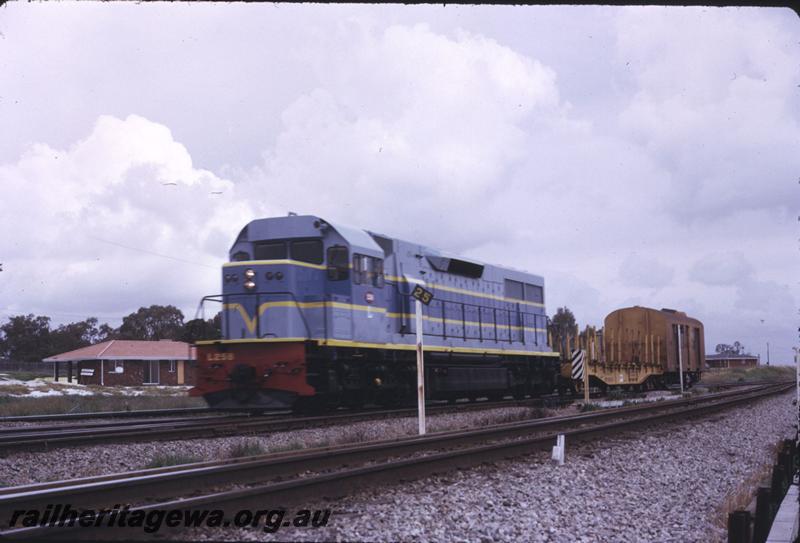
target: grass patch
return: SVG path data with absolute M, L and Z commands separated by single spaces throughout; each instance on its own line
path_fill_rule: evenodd
M 7 372 L 6 374 L 8 378 L 23 381 L 30 381 L 44 376 L 40 373 L 33 372 L 27 371 L 18 371 L 16 372 Z
M 548 418 L 549 417 L 554 416 L 555 412 L 549 409 L 541 407 L 534 407 L 528 409 L 527 418 L 532 419 Z
M 25 385 L 12 384 L 14 385 L 3 385 L 0 389 L 0 393 L 5 394 L 11 395 L 18 394 L 28 394 L 29 388 Z
M 251 456 L 255 456 L 265 454 L 267 450 L 259 441 L 255 440 L 247 439 L 240 441 L 231 447 L 228 453 L 228 458 L 239 458 Z
M 146 469 L 179 465 L 193 463 L 202 461 L 202 458 L 196 457 L 198 456 L 182 453 L 157 453 L 145 466 Z
M 369 439 L 369 435 L 368 430 L 364 427 L 357 427 L 349 429 L 336 440 L 337 443 L 354 443 L 367 441 Z
M 0 416 L 15 416 L 113 411 L 128 411 L 154 409 L 166 409 L 208 407 L 203 398 L 183 396 L 52 396 L 36 398 L 20 398 L 4 396 L 0 396 Z M 18 385 L 9 385 L 0 388 L 2 392 L 12 393 L 9 389 Z
M 305 444 L 296 440 L 294 440 L 285 444 L 281 445 L 269 446 L 269 452 L 271 453 L 286 452 L 296 450 L 300 450 L 305 448 Z
M 754 368 L 736 368 L 719 371 L 708 371 L 704 372 L 699 384 L 703 385 L 726 384 L 741 382 L 759 382 L 791 380 L 795 380 L 795 368 L 791 366 L 762 366 Z
M 578 411 L 583 412 L 588 412 L 598 410 L 602 407 L 598 405 L 593 403 L 583 403 Z

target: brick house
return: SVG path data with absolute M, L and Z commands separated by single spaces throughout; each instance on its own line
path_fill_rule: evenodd
M 80 384 L 108 386 L 171 385 L 194 385 L 196 381 L 196 356 L 194 347 L 187 343 L 169 340 L 153 341 L 123 340 L 110 340 L 46 358 L 44 362 L 55 362 L 55 376 L 66 374 L 70 377 L 74 374 Z
M 717 354 L 706 354 L 706 364 L 709 369 L 747 368 L 753 368 L 759 366 L 759 361 L 758 357 L 749 354 L 739 355 Z

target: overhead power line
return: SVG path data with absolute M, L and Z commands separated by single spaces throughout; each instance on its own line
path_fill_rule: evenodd
M 220 267 L 191 261 L 168 255 L 163 254 L 148 250 L 139 248 L 108 240 L 87 235 L 90 239 L 117 246 L 131 250 L 164 258 L 193 265 L 214 269 L 218 269 Z

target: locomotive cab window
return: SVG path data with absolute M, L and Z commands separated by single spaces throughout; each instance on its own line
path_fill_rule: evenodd
M 329 280 L 336 281 L 347 279 L 349 276 L 349 257 L 347 247 L 343 246 L 332 246 L 328 248 L 327 255 L 327 275 Z
M 291 242 L 291 258 L 298 261 L 316 264 L 322 264 L 323 260 L 323 246 L 321 240 L 300 240 Z
M 524 300 L 523 289 L 523 283 L 514 280 L 506 279 L 505 282 L 505 297 L 520 300 Z
M 365 284 L 374 286 L 378 288 L 383 288 L 384 284 L 383 265 L 383 259 L 357 254 L 353 254 L 353 282 L 356 284 Z
M 282 241 L 274 242 L 262 242 L 256 243 L 254 247 L 255 259 L 258 260 L 281 260 L 287 258 L 287 250 L 286 243 Z
M 543 290 L 541 286 L 533 285 L 526 283 L 525 282 L 524 287 L 525 300 L 538 303 L 543 303 Z

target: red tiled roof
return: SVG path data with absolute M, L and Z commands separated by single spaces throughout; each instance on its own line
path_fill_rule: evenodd
M 48 362 L 53 361 L 104 360 L 196 360 L 195 348 L 188 343 L 170 340 L 154 341 L 126 340 L 111 340 L 49 357 L 43 360 Z
M 727 354 L 708 354 L 704 357 L 708 360 L 751 360 L 755 360 L 759 357 L 753 355 L 747 354 L 736 355 L 734 354 L 729 355 Z

